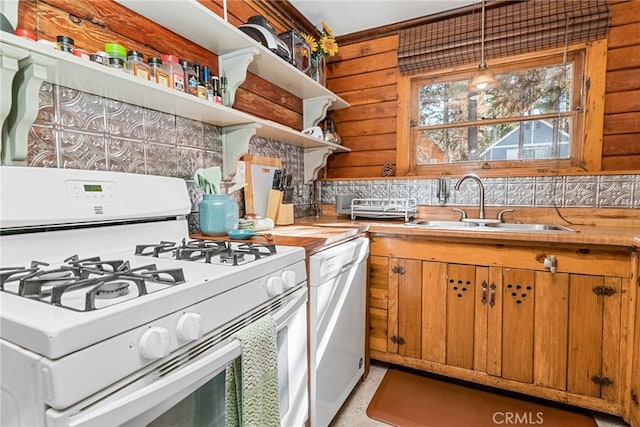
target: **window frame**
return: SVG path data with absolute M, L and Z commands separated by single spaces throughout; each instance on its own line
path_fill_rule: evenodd
M 582 92 L 581 102 L 577 103 L 575 93 L 571 102 L 572 122 L 571 155 L 569 159 L 516 160 L 506 161 L 477 161 L 423 165 L 417 165 L 415 157 L 415 136 L 420 128 L 411 125 L 418 123 L 417 101 L 417 86 L 421 84 L 470 78 L 476 69 L 475 64 L 464 67 L 460 67 L 399 77 L 398 84 L 397 159 L 397 176 L 437 176 L 462 174 L 472 172 L 489 177 L 541 175 L 574 174 L 600 170 L 602 158 L 602 140 L 604 117 L 604 82 L 606 70 L 606 40 L 584 43 L 570 46 L 566 48 L 558 48 L 490 61 L 490 68 L 496 73 L 551 63 L 558 63 L 558 58 L 571 57 L 576 59 L 574 91 Z

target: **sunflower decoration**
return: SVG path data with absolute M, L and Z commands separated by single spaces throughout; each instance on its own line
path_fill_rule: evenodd
M 327 60 L 338 53 L 339 48 L 332 31 L 326 22 L 322 21 L 322 30 L 317 30 L 320 35 L 318 39 L 311 35 L 302 33 L 302 36 L 309 46 L 311 50 L 312 57 L 317 60 L 324 56 Z

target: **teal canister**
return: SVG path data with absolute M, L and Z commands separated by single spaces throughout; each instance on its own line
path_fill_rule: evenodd
M 238 206 L 234 199 L 229 195 L 217 194 L 204 194 L 203 199 L 199 206 L 199 222 L 201 233 L 208 235 L 226 235 L 228 231 L 232 230 L 238 227 Z

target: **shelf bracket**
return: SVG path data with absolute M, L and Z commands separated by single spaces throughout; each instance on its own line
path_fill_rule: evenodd
M 320 169 L 324 167 L 330 154 L 334 151 L 330 148 L 326 147 L 322 147 L 318 148 L 312 148 L 304 150 L 304 182 L 310 184 L 315 180 Z
M 332 103 L 336 101 L 337 98 L 333 96 L 321 96 L 319 97 L 304 99 L 303 104 L 303 129 L 317 125 L 322 120 L 326 117 L 327 112 Z
M 240 158 L 244 154 L 248 151 L 249 142 L 252 136 L 256 135 L 257 129 L 262 126 L 256 122 L 251 124 L 223 127 L 223 177 L 229 177 L 235 174 L 236 168 L 236 163 Z
M 5 165 L 26 165 L 27 160 L 28 134 L 31 126 L 37 117 L 39 106 L 39 92 L 42 82 L 47 80 L 48 74 L 47 69 L 56 65 L 57 61 L 51 58 L 31 51 L 30 57 L 24 60 L 25 65 L 21 67 L 14 80 L 15 90 L 13 96 L 13 106 L 8 119 L 10 124 L 2 161 Z
M 234 105 L 236 89 L 245 81 L 248 68 L 254 58 L 259 52 L 258 48 L 250 47 L 233 52 L 221 55 L 218 57 L 219 69 L 219 76 L 226 76 L 227 80 L 227 89 L 229 93 L 229 106 Z
M 4 44 L 0 44 L 0 91 L 3 95 L 3 101 L 0 105 L 0 130 L 5 129 L 4 124 L 10 113 L 12 104 L 12 96 L 13 80 L 18 71 L 20 66 L 19 61 L 29 56 L 29 52 L 25 50 L 9 45 Z M 2 155 L 3 159 L 6 150 L 7 134 L 2 130 Z

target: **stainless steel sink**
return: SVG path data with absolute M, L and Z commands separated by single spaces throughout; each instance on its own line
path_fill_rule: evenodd
M 493 228 L 497 229 L 515 231 L 542 231 L 571 232 L 575 232 L 575 230 L 561 225 L 553 224 L 524 223 L 494 223 L 484 225 L 489 228 Z
M 412 226 L 420 228 L 443 229 L 460 229 L 478 231 L 491 232 L 496 231 L 509 232 L 576 232 L 572 229 L 564 226 L 554 224 L 532 223 L 485 223 L 484 221 L 474 222 L 471 220 L 462 221 L 434 220 L 419 220 L 404 224 L 407 226 Z
M 463 229 L 470 228 L 476 228 L 480 226 L 480 223 L 470 222 L 453 221 L 443 220 L 419 220 L 415 221 L 404 224 L 410 226 L 414 226 L 430 228 L 456 228 L 454 229 L 463 228 Z

